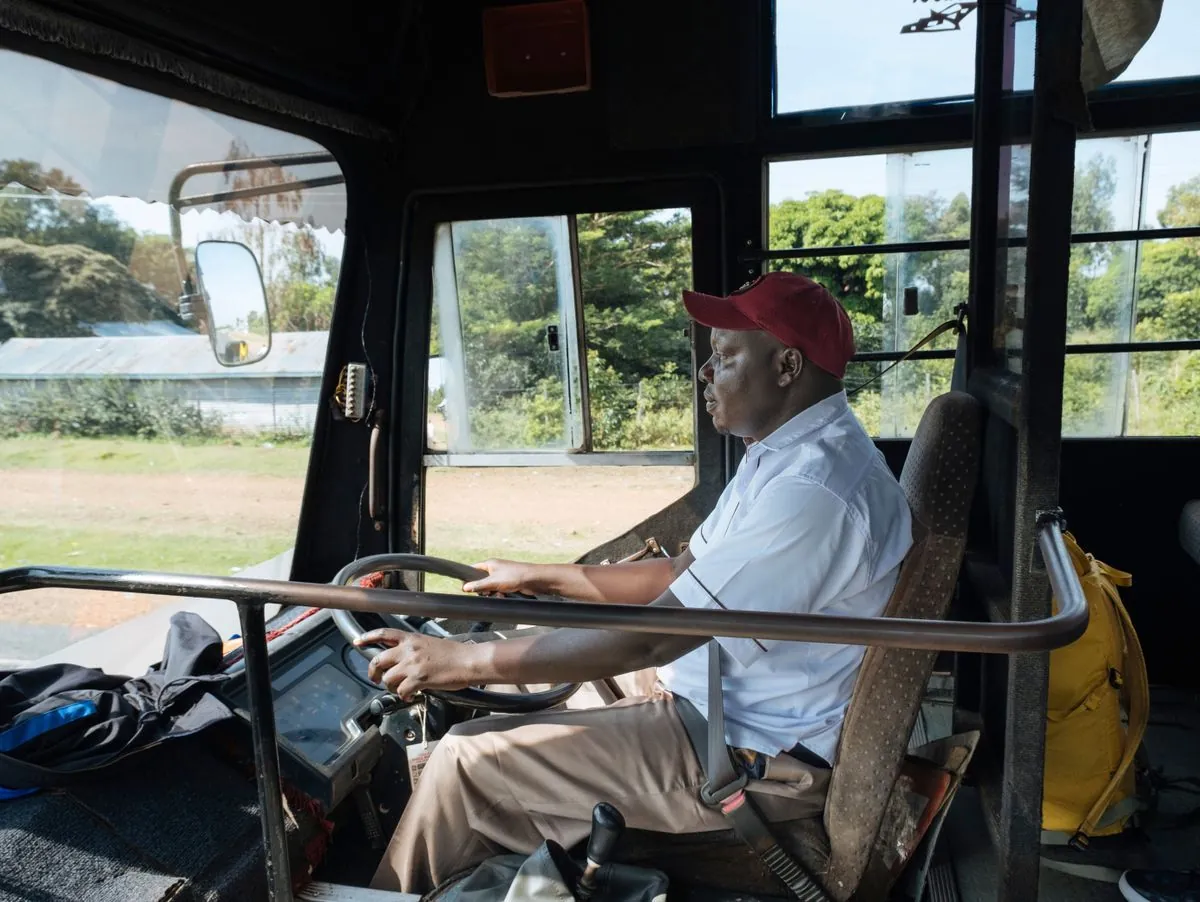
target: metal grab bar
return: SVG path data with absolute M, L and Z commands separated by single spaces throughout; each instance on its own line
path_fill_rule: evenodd
M 59 567 L 21 567 L 0 571 L 0 594 L 30 589 L 55 587 L 225 599 L 238 604 L 242 627 L 252 733 L 270 902 L 293 902 L 284 816 L 263 609 L 269 603 L 469 619 L 513 619 L 538 625 L 592 627 L 687 635 L 763 637 L 787 640 L 1000 653 L 1047 650 L 1068 644 L 1083 634 L 1088 622 L 1086 600 L 1063 540 L 1060 512 L 1039 515 L 1037 537 L 1050 584 L 1060 603 L 1059 614 L 1040 621 L 1005 624 L 843 617 L 824 615 L 748 613 L 540 601 L 505 600 L 312 584 Z
M 1087 602 L 1063 541 L 1060 518 L 1056 514 L 1041 517 L 1037 538 L 1051 586 L 1059 601 L 1059 613 L 1042 620 L 1013 623 L 989 623 L 891 618 L 863 618 L 817 614 L 794 614 L 635 606 L 559 601 L 501 599 L 292 582 L 61 567 L 21 567 L 0 571 L 0 594 L 38 588 L 70 588 L 223 599 L 253 607 L 268 603 L 466 620 L 507 621 L 546 626 L 611 629 L 662 634 L 735 637 L 986 653 L 1042 652 L 1069 644 L 1083 634 L 1088 622 Z

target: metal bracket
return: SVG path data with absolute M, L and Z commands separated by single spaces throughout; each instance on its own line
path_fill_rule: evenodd
M 1038 510 L 1035 515 L 1035 536 L 1040 533 L 1047 525 L 1056 524 L 1061 531 L 1065 532 L 1067 528 L 1067 522 L 1064 513 L 1061 508 Z M 1046 571 L 1044 559 L 1036 537 L 1031 551 L 1030 570 L 1037 573 L 1042 573 Z
M 641 560 L 649 556 L 671 558 L 655 537 L 651 536 L 645 542 L 642 548 L 625 557 L 615 561 L 609 558 L 600 561 L 600 565 L 610 565 L 614 563 L 627 563 Z
M 1036 512 L 1035 523 L 1036 527 L 1040 530 L 1050 523 L 1057 523 L 1064 532 L 1067 528 L 1067 521 L 1064 513 L 1061 508 L 1054 508 L 1052 509 L 1040 510 Z
M 961 23 L 980 6 L 978 0 L 964 0 L 964 2 L 952 3 L 943 9 L 931 12 L 930 15 L 902 27 L 900 34 L 923 33 L 932 33 L 961 30 Z M 1036 11 L 1019 7 L 1016 3 L 1006 3 L 1005 8 L 1011 17 L 1012 24 L 1036 19 Z M 921 0 L 922 3 L 930 0 Z

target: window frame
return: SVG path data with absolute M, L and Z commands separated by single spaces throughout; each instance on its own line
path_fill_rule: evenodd
M 726 281 L 725 200 L 719 178 L 704 172 L 678 178 L 637 178 L 567 182 L 454 191 L 430 190 L 411 193 L 404 207 L 400 241 L 402 268 L 398 285 L 396 331 L 391 343 L 393 360 L 386 448 L 387 485 L 390 493 L 386 509 L 393 543 L 413 548 L 424 548 L 425 482 L 428 467 L 441 462 L 426 452 L 427 432 L 428 355 L 432 320 L 432 271 L 436 223 L 455 220 L 558 215 L 580 210 L 589 211 L 688 208 L 692 211 L 693 286 L 697 291 L 721 293 Z M 727 443 L 703 412 L 701 383 L 693 380 L 694 440 L 690 463 L 696 475 L 692 492 L 715 498 L 728 475 Z M 692 330 L 692 370 L 696 368 L 696 349 L 708 345 L 708 330 L 699 327 Z M 420 379 L 406 372 L 405 361 L 420 361 Z M 565 463 L 578 466 L 590 458 L 575 454 Z M 613 465 L 593 452 L 590 459 L 597 465 Z M 638 466 L 637 458 L 626 456 L 625 461 Z M 510 459 L 507 465 L 522 465 L 521 459 Z M 537 465 L 546 466 L 550 458 L 539 458 Z
M 970 251 L 970 239 L 938 240 L 857 245 L 746 249 L 739 254 L 739 262 L 754 266 L 773 260 L 800 260 L 816 257 L 834 258 L 853 256 L 919 252 Z M 1174 228 L 1143 228 L 1072 233 L 1071 244 L 1113 243 L 1200 237 L 1200 225 Z M 1065 355 L 1200 350 L 1200 336 L 1193 339 L 1180 339 L 1159 341 L 1067 344 L 1064 349 Z M 932 142 L 928 144 L 895 146 L 888 148 L 864 148 L 861 154 L 831 153 L 797 156 L 773 156 L 764 158 L 764 178 L 773 163 L 828 159 L 837 157 L 881 155 L 891 153 L 918 152 L 946 149 L 961 149 L 964 145 Z M 852 362 L 895 362 L 907 357 L 904 350 L 857 353 Z M 1124 136 L 1130 134 L 1158 134 L 1194 130 L 1200 132 L 1200 119 L 1191 130 L 1186 126 L 1169 129 L 1147 129 L 1140 131 L 1093 134 L 1084 140 Z M 909 360 L 954 359 L 955 353 L 952 349 L 920 351 L 907 355 Z M 1026 236 L 1011 236 L 999 242 L 1001 247 L 1018 248 L 1026 246 Z M 764 236 L 769 231 L 770 207 L 764 203 Z
M 486 219 L 512 220 L 537 218 L 563 219 L 568 245 L 565 249 L 570 261 L 571 300 L 562 305 L 568 328 L 563 344 L 564 352 L 573 355 L 567 366 L 575 372 L 579 384 L 580 438 L 578 447 L 545 450 L 521 449 L 458 452 L 426 448 L 422 463 L 427 467 L 624 466 L 692 466 L 695 461 L 695 431 L 693 427 L 693 448 L 684 450 L 597 451 L 593 448 L 591 400 L 588 382 L 586 328 L 579 256 L 577 218 L 581 214 L 577 212 L 494 217 Z M 436 223 L 436 232 L 464 221 L 452 220 Z M 438 260 L 440 240 L 435 232 L 434 245 L 434 260 Z M 624 209 L 602 209 L 587 212 L 628 212 Z M 692 266 L 695 270 L 694 225 L 693 219 Z M 568 399 L 572 390 L 568 383 L 565 388 Z M 430 358 L 426 354 L 426 381 Z M 693 418 L 697 403 L 693 394 Z M 455 316 L 456 325 L 461 315 L 460 309 Z M 679 207 L 673 209 L 687 209 L 693 214 L 691 207 Z
M 721 249 L 724 239 L 722 226 L 723 200 L 716 179 L 700 175 L 688 178 L 645 180 L 641 179 L 615 180 L 605 183 L 545 185 L 528 188 L 500 188 L 471 193 L 424 192 L 411 198 L 406 219 L 405 258 L 409 263 L 402 287 L 406 317 L 403 353 L 406 360 L 419 354 L 424 378 L 401 383 L 397 366 L 396 397 L 405 396 L 401 407 L 410 411 L 404 422 L 417 437 L 403 456 L 422 468 L 448 466 L 500 467 L 511 466 L 697 466 L 720 450 L 712 444 L 721 441 L 706 418 L 696 416 L 701 388 L 695 381 L 692 393 L 693 447 L 684 451 L 593 451 L 589 447 L 578 451 L 516 451 L 458 454 L 426 448 L 425 416 L 428 386 L 428 353 L 432 322 L 432 270 L 436 225 L 442 223 L 468 220 L 566 216 L 571 227 L 580 212 L 603 212 L 645 209 L 687 209 L 691 210 L 693 287 L 701 291 L 721 292 L 724 280 Z M 691 339 L 694 371 L 698 336 L 695 329 Z M 404 472 L 398 459 L 393 461 L 393 472 Z M 576 304 L 582 304 L 581 294 L 577 291 Z M 586 397 L 584 412 L 591 415 Z M 572 256 L 578 252 L 572 241 Z

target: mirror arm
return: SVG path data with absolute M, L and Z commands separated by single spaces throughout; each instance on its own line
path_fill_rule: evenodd
M 175 202 L 176 207 L 186 207 L 220 203 L 228 201 L 247 199 L 292 191 L 324 187 L 344 183 L 344 177 L 340 176 L 327 176 L 263 186 L 256 186 L 213 193 L 178 198 Z
M 188 263 L 182 239 L 181 208 L 249 198 L 344 183 L 344 177 L 340 175 L 226 191 L 211 194 L 182 197 L 182 190 L 187 181 L 197 175 L 257 170 L 274 167 L 323 164 L 337 162 L 331 153 L 302 153 L 287 155 L 198 163 L 184 167 L 174 177 L 168 189 L 170 229 L 181 286 L 178 311 L 185 322 L 194 323 L 197 319 L 197 311 L 203 309 L 202 298 L 196 289 L 195 278 Z

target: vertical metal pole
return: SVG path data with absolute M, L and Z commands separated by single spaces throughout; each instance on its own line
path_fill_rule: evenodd
M 267 874 L 268 898 L 271 902 L 293 902 L 277 745 L 263 607 L 238 604 L 241 627 L 250 719 L 252 732 Z
M 1083 0 L 1060 0 L 1039 4 L 1035 64 L 1035 85 L 1031 138 L 1027 261 L 1016 457 L 1012 620 L 1025 621 L 1050 616 L 1050 591 L 1045 571 L 1036 563 L 1037 513 L 1058 507 L 1064 353 L 1077 116 L 1083 95 L 1079 82 Z M 1007 691 L 1007 720 L 1001 805 L 997 896 L 1002 902 L 1036 900 L 1039 888 L 1042 785 L 1049 654 L 1011 655 Z
M 997 243 L 1001 187 L 1000 168 L 1003 97 L 1011 90 L 1014 29 L 1011 15 L 1004 0 L 984 0 L 978 8 L 973 137 L 972 213 L 970 259 L 969 322 L 971 336 L 968 357 L 969 371 L 992 362 L 992 338 L 998 280 L 997 267 L 1002 252 Z

